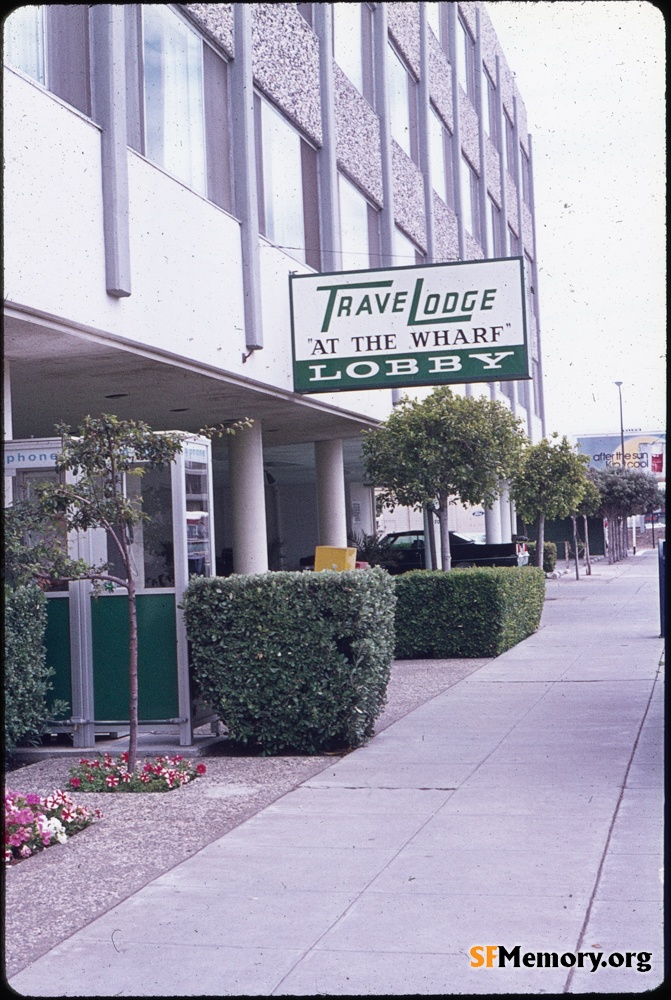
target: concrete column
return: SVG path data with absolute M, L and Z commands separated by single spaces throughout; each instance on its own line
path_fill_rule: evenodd
M 11 392 L 11 383 L 10 362 L 5 358 L 4 366 L 4 440 L 11 440 L 13 436 L 12 419 Z M 4 476 L 4 506 L 9 506 L 12 501 L 12 476 Z
M 319 532 L 319 544 L 337 547 L 347 547 L 347 531 L 345 485 L 342 440 L 336 439 L 315 442 L 315 447 Z
M 322 146 L 318 154 L 319 173 L 322 270 L 328 272 L 342 270 L 340 218 L 338 196 L 337 147 L 334 105 L 333 56 L 333 11 L 331 3 L 314 4 L 314 29 L 319 39 L 320 53 L 320 84 L 322 131 Z
M 257 420 L 251 427 L 237 432 L 229 437 L 229 454 L 232 490 L 233 526 L 233 552 L 234 572 L 243 574 L 267 572 L 268 568 L 265 498 L 265 483 L 263 461 L 262 428 Z
M 124 5 L 96 4 L 90 6 L 90 23 L 91 27 L 93 116 L 101 128 L 101 153 L 104 237 L 107 293 L 117 298 L 130 296 L 131 292 L 130 240 L 126 97 L 125 30 Z
M 501 543 L 502 539 L 501 534 L 501 505 L 499 500 L 496 499 L 491 509 L 485 507 L 485 520 L 486 540 L 488 544 L 496 544 Z
M 254 129 L 254 101 L 252 55 L 252 4 L 234 3 L 233 8 L 235 57 L 231 63 L 232 152 L 235 181 L 235 201 L 236 213 L 241 223 L 241 231 L 246 348 L 249 352 L 263 348 L 263 336 L 261 292 L 256 153 Z
M 510 498 L 508 485 L 505 482 L 502 486 L 500 501 L 501 525 L 501 541 L 505 543 L 512 541 L 511 525 Z

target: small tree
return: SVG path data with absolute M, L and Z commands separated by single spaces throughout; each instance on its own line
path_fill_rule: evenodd
M 558 434 L 554 433 L 552 442 L 544 439 L 537 444 L 529 446 L 523 454 L 517 473 L 512 482 L 511 496 L 522 519 L 528 522 L 536 522 L 537 534 L 536 565 L 542 568 L 545 518 L 567 518 L 577 507 L 585 490 L 585 467 L 589 460 L 587 456 L 579 455 L 565 436 L 557 443 Z
M 56 428 L 62 437 L 62 450 L 56 461 L 57 472 L 72 474 L 75 483 L 42 483 L 37 492 L 36 502 L 39 517 L 52 522 L 57 521 L 67 532 L 103 528 L 117 550 L 122 570 L 119 574 L 111 572 L 108 566 L 82 568 L 70 567 L 69 578 L 88 579 L 123 587 L 128 594 L 129 638 L 129 715 L 130 733 L 128 767 L 132 772 L 136 765 L 138 726 L 138 648 L 136 574 L 131 553 L 134 527 L 148 518 L 142 511 L 141 497 L 128 495 L 126 477 L 143 475 L 146 469 L 160 469 L 168 466 L 183 447 L 183 433 L 155 433 L 143 422 L 121 420 L 113 415 L 103 415 L 97 418 L 86 416 L 76 437 L 72 437 L 70 426 L 60 425 Z
M 365 433 L 363 451 L 368 477 L 379 489 L 378 506 L 393 509 L 398 505 L 421 509 L 432 504 L 437 513 L 441 529 L 441 552 L 443 569 L 451 570 L 448 515 L 450 499 L 456 495 L 462 503 L 491 505 L 500 493 L 500 481 L 510 477 L 516 467 L 525 440 L 520 423 L 503 404 L 479 398 L 455 396 L 447 386 L 436 389 L 423 401 L 405 399 L 380 427 Z
M 627 550 L 627 533 L 626 521 L 627 517 L 646 512 L 652 504 L 659 503 L 659 492 L 656 479 L 652 474 L 631 469 L 623 469 L 619 467 L 591 470 L 590 475 L 599 491 L 601 500 L 599 510 L 602 516 L 608 520 L 609 532 L 609 563 L 613 563 L 626 556 Z
M 583 520 L 586 574 L 591 576 L 591 564 L 589 542 L 589 532 L 588 517 L 597 514 L 600 506 L 600 494 L 592 479 L 586 474 L 585 489 L 582 498 L 575 512 L 572 516 L 574 531 L 574 546 L 576 546 L 576 578 L 580 577 L 577 562 L 577 529 L 576 520 L 577 516 L 581 516 Z

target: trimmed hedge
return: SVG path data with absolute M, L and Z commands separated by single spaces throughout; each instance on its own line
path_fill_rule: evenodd
M 360 746 L 373 732 L 374 722 L 384 705 L 394 647 L 394 609 L 396 601 L 392 577 L 381 569 L 363 571 L 303 573 L 283 572 L 215 578 L 193 578 L 183 601 L 196 691 L 226 724 L 232 741 L 259 745 L 266 754 L 287 750 L 315 753 L 337 746 Z
M 37 586 L 25 586 L 15 589 L 5 588 L 5 699 L 4 722 L 5 752 L 10 754 L 20 742 L 36 741 L 40 736 L 49 714 L 46 698 L 51 686 L 48 681 L 53 672 L 47 665 L 44 641 L 47 620 L 46 597 Z
M 396 613 L 396 658 L 440 658 L 489 657 L 499 655 L 531 634 L 539 627 L 545 592 L 545 579 L 543 571 L 535 567 L 476 568 L 448 572 L 418 570 L 396 577 L 397 608 Z
M 551 541 L 545 541 L 543 553 L 543 571 L 546 573 L 551 573 L 555 571 L 557 560 L 557 545 Z M 533 564 L 537 545 L 535 541 L 527 542 L 530 556 L 529 565 Z

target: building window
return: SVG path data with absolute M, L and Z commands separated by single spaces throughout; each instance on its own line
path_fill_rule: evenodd
M 502 221 L 502 215 L 501 210 L 491 197 L 492 196 L 488 196 L 488 215 L 489 237 L 489 249 L 490 255 L 496 258 L 504 256 Z
M 431 167 L 432 185 L 439 197 L 454 211 L 453 157 L 452 135 L 445 126 L 435 110 L 432 107 L 429 117 Z
M 126 5 L 127 83 L 127 106 L 129 145 L 191 188 L 227 210 L 232 209 L 228 98 L 227 63 L 193 29 L 166 5 Z
M 522 147 L 520 147 L 521 176 L 522 180 L 522 195 L 524 203 L 529 207 L 531 204 L 531 168 L 530 159 Z
M 424 256 L 412 241 L 403 232 L 399 227 L 395 227 L 393 237 L 393 246 L 394 266 L 410 266 L 423 263 Z
M 372 61 L 372 13 L 368 3 L 341 3 L 332 3 L 333 15 L 333 49 L 335 61 L 348 78 L 372 106 L 374 102 L 373 72 Z
M 465 229 L 476 241 L 481 242 L 481 227 L 478 184 L 478 176 L 466 158 L 462 154 L 461 161 L 461 199 L 464 224 Z
M 521 242 L 519 237 L 512 228 L 513 227 L 508 226 L 508 231 L 510 251 L 509 257 L 517 257 L 521 256 Z
M 316 152 L 269 102 L 255 94 L 255 117 L 257 148 L 259 229 L 272 243 L 286 250 L 293 256 L 317 270 L 320 264 L 319 206 Z
M 483 112 L 484 124 L 488 134 L 492 142 L 498 150 L 499 146 L 498 112 L 496 87 L 488 72 L 483 67 L 482 78 Z
M 41 84 L 87 116 L 91 115 L 90 62 L 88 29 L 88 5 L 54 5 L 24 6 L 17 9 L 6 19 L 4 57 L 7 62 Z
M 443 2 L 425 2 L 427 22 L 436 39 L 445 53 L 447 53 L 449 48 L 448 43 L 448 23 L 446 13 L 446 4 Z
M 514 130 L 514 125 L 507 112 L 504 111 L 505 142 L 506 162 L 506 168 L 509 175 L 513 181 L 516 181 L 516 148 Z
M 461 18 L 458 18 L 457 59 L 457 69 L 459 84 L 473 103 L 475 99 L 475 44 L 469 30 Z
M 525 287 L 527 299 L 529 315 L 531 316 L 535 315 L 535 309 L 533 279 L 533 261 L 529 255 L 525 250 L 524 255 L 524 267 Z
M 380 244 L 379 239 L 379 214 L 356 187 L 340 173 L 338 181 L 341 235 L 341 269 L 346 271 L 367 269 L 379 265 Z
M 417 82 L 393 47 L 388 45 L 388 81 L 391 134 L 398 144 L 414 162 L 418 163 L 417 108 Z

